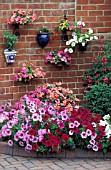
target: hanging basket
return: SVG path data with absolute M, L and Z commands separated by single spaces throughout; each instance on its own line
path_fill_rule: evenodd
M 48 42 L 49 44 L 50 38 L 50 37 L 48 33 L 42 33 L 44 34 L 40 33 L 38 34 L 37 35 L 36 40 L 40 47 L 41 46 L 43 49 L 46 45 L 47 47 Z
M 88 43 L 85 44 L 85 46 L 82 46 L 82 43 L 79 43 L 78 45 L 79 51 L 83 51 L 82 52 L 87 50 L 87 47 Z
M 13 50 L 14 51 L 10 51 L 4 50 L 4 55 L 7 63 L 14 63 L 15 62 L 15 58 L 17 53 L 17 51 Z

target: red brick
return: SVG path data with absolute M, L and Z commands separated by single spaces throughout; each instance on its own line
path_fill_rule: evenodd
M 88 4 L 88 0 L 77 0 L 77 4 Z
M 111 4 L 111 1 L 109 0 L 105 0 L 105 4 Z
M 5 100 L 8 101 L 6 100 L 13 99 L 13 94 L 6 94 L 8 95 L 4 94 L 1 94 L 0 96 L 0 100 L 3 100 L 1 101 Z M 5 83 L 4 87 L 8 87 L 6 83 Z M 0 84 L 1 86 L 1 82 Z M 2 82 L 2 84 L 3 84 L 3 83 Z M 9 84 L 9 83 L 8 82 L 8 84 Z
M 111 10 L 107 11 L 104 11 L 104 15 L 107 16 L 105 15 L 110 15 L 111 17 Z
M 10 5 L 8 4 L 1 4 L 0 6 L 0 10 L 5 10 L 10 9 Z
M 16 4 L 12 3 L 14 4 L 11 4 L 11 8 L 12 10 L 17 9 L 27 9 L 27 5 L 25 4 L 18 4 L 20 3 Z M 7 9 L 8 9 L 8 8 L 7 7 Z
M 97 6 L 98 8 L 96 9 L 101 10 L 110 10 L 111 9 L 111 5 L 99 5 Z
M 57 3 L 53 4 L 55 3 L 51 4 L 45 4 L 45 9 L 59 9 L 59 4 Z
M 53 16 L 55 17 L 48 17 L 46 18 L 46 22 L 52 22 L 50 23 L 55 22 L 56 22 L 60 19 L 59 18 L 58 16 Z
M 28 3 L 28 9 L 34 9 L 39 10 L 44 9 L 44 4 L 40 3 L 41 4 L 37 3 L 36 4 L 34 3 L 35 4 Z M 34 11 L 35 13 L 37 12 L 35 11 Z
M 105 22 L 105 27 L 111 27 L 111 22 L 109 21 L 110 22 Z
M 111 28 L 105 28 L 107 27 L 103 28 L 99 28 L 97 29 L 98 31 L 98 33 L 102 33 L 109 32 L 110 33 L 111 32 Z
M 76 9 L 76 15 L 79 16 L 88 16 L 88 11 L 77 11 Z
M 18 87 L 10 87 L 10 93 L 18 93 L 19 92 Z
M 103 17 L 103 11 L 89 11 L 89 16 L 98 16 L 102 15 Z
M 91 22 L 90 25 L 91 28 L 96 27 L 103 27 L 103 22 Z
M 82 10 L 96 10 L 97 9 L 96 6 L 88 5 L 86 6 L 82 6 Z
M 96 16 L 94 17 L 82 17 L 83 21 L 85 22 L 92 21 L 96 21 Z
M 63 11 L 61 10 L 54 10 L 50 13 L 52 13 L 52 16 L 63 16 Z M 44 12 L 45 12 L 45 11 L 44 10 Z M 68 10 L 68 12 L 69 12 L 69 11 Z
M 97 0 L 99 1 L 94 0 L 90 0 L 90 2 L 88 3 L 93 4 L 104 4 L 104 0 Z
M 99 17 L 98 15 L 97 20 L 98 21 L 107 21 L 111 20 L 111 16 L 109 16 Z

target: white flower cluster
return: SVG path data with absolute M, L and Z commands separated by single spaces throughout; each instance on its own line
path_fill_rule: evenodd
M 86 33 L 82 34 L 82 33 L 77 31 L 73 32 L 72 33 L 72 38 L 70 40 L 66 41 L 66 45 L 71 47 L 65 49 L 64 51 L 66 52 L 73 53 L 73 50 L 77 44 L 81 43 L 83 47 L 84 46 L 89 42 L 87 41 L 96 40 L 99 38 L 96 36 L 92 35 L 93 33 L 93 31 L 90 27 L 89 29 Z M 77 22 L 78 26 L 78 30 L 79 29 L 83 28 L 79 26 L 85 26 L 84 22 L 78 21 L 80 22 Z
M 111 124 L 110 119 L 111 119 L 109 114 L 107 115 L 106 115 L 102 118 L 105 120 L 100 120 L 100 123 L 98 123 L 102 126 L 106 126 L 105 131 L 107 137 L 108 139 L 111 135 Z

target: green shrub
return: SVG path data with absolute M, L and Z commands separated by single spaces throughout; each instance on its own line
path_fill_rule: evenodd
M 87 91 L 85 96 L 84 97 L 86 100 L 87 101 L 85 105 L 84 103 L 84 107 L 88 108 L 92 113 L 98 113 L 103 116 L 107 114 L 110 114 L 111 116 L 111 87 L 105 84 L 101 84 L 101 83 L 97 85 L 93 85 L 90 91 Z

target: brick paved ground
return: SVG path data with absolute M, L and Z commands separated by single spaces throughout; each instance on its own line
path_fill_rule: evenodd
M 16 156 L 12 156 L 3 154 L 0 154 L 0 170 L 5 170 L 3 169 L 10 170 L 111 170 L 111 159 L 95 159 L 97 158 L 91 159 L 73 159 L 55 158 L 29 158 Z

